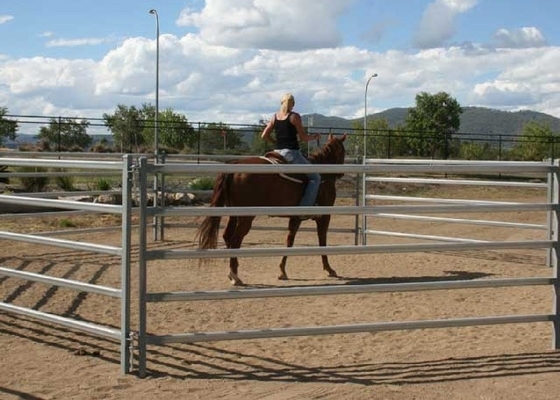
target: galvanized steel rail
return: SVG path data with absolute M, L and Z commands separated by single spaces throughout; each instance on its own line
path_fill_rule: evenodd
M 472 202 L 468 204 L 446 204 L 410 206 L 313 207 L 313 214 L 340 214 L 353 215 L 401 213 L 489 212 L 494 211 L 545 211 L 557 217 L 551 224 L 557 229 L 559 206 L 558 195 L 558 166 L 539 163 L 481 163 L 433 162 L 429 163 L 397 162 L 376 165 L 310 166 L 293 165 L 273 166 L 197 164 L 150 165 L 141 158 L 139 171 L 140 189 L 140 230 L 139 312 L 140 316 L 138 338 L 139 361 L 138 372 L 141 377 L 146 376 L 147 346 L 208 341 L 233 340 L 398 330 L 518 323 L 553 322 L 553 348 L 560 349 L 560 290 L 557 253 L 558 241 L 558 229 L 552 230 L 553 234 L 549 240 L 521 241 L 475 241 L 460 243 L 430 243 L 398 245 L 271 248 L 222 249 L 210 250 L 147 250 L 147 220 L 151 216 L 203 215 L 208 216 L 255 215 L 287 215 L 310 214 L 308 207 L 292 207 L 288 209 L 275 209 L 271 207 L 256 207 L 250 208 L 234 207 L 222 208 L 200 207 L 190 209 L 182 207 L 169 209 L 164 207 L 147 208 L 147 174 L 157 173 L 170 174 L 184 173 L 199 174 L 246 172 L 262 173 L 295 172 L 348 173 L 367 174 L 420 172 L 433 173 L 487 173 L 506 172 L 541 173 L 554 175 L 555 195 L 550 197 L 551 202 L 538 204 L 483 202 Z M 399 284 L 346 286 L 334 285 L 316 288 L 312 287 L 231 290 L 227 291 L 166 292 L 148 292 L 147 262 L 152 260 L 171 259 L 192 259 L 242 257 L 266 257 L 280 255 L 318 255 L 369 254 L 388 252 L 456 251 L 478 249 L 527 249 L 532 248 L 547 248 L 553 256 L 552 262 L 554 266 L 552 277 L 435 282 Z M 553 309 L 551 314 L 491 316 L 417 321 L 399 321 L 330 326 L 235 330 L 231 331 L 183 333 L 153 335 L 147 334 L 148 316 L 147 304 L 160 302 L 214 300 L 328 295 L 400 291 L 445 290 L 464 288 L 488 288 L 511 286 L 529 286 L 550 284 L 555 290 Z
M 133 173 L 132 156 L 126 156 L 120 162 L 108 161 L 60 160 L 19 158 L 1 158 L 2 165 L 10 166 L 41 167 L 56 169 L 58 171 L 46 173 L 50 176 L 100 176 L 99 171 L 105 171 L 101 174 L 120 175 L 122 180 L 122 205 L 115 205 L 87 203 L 69 200 L 38 198 L 34 195 L 0 195 L 0 203 L 37 206 L 51 208 L 71 210 L 65 213 L 89 212 L 117 214 L 122 215 L 121 234 L 121 246 L 111 246 L 46 237 L 46 234 L 24 234 L 0 231 L 0 239 L 45 245 L 121 257 L 121 277 L 120 288 L 113 288 L 29 272 L 0 267 L 0 276 L 4 276 L 68 288 L 76 291 L 92 293 L 120 299 L 121 310 L 120 330 L 94 323 L 81 321 L 0 301 L 0 310 L 9 313 L 17 314 L 63 326 L 68 328 L 119 341 L 121 357 L 121 373 L 130 372 L 131 348 L 130 313 L 131 218 L 132 213 L 131 200 Z M 20 176 L 44 176 L 45 173 L 29 174 L 19 173 L 7 173 L 9 177 Z M 99 172 L 60 172 L 65 169 L 94 170 Z M 45 213 L 37 213 L 37 218 Z

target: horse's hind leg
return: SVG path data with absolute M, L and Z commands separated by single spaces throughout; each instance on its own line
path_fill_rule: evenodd
M 232 249 L 232 240 L 234 236 L 238 223 L 238 218 L 235 216 L 230 216 L 227 224 L 223 234 L 223 238 L 226 245 L 228 249 Z M 244 284 L 238 277 L 238 258 L 230 258 L 230 270 L 228 274 L 228 278 L 234 286 L 240 286 Z
M 328 228 L 330 223 L 331 215 L 322 215 L 316 219 L 317 233 L 319 244 L 319 246 L 327 246 L 327 236 Z M 338 276 L 335 270 L 331 268 L 328 259 L 327 255 L 321 255 L 323 267 L 323 270 L 326 271 L 329 277 L 336 277 Z
M 254 217 L 250 216 L 251 217 L 231 217 L 224 233 L 224 239 L 229 249 L 236 249 L 240 248 L 243 240 L 251 228 Z M 239 263 L 237 257 L 230 257 L 230 270 L 228 277 L 234 286 L 240 286 L 244 285 L 243 281 L 238 276 L 238 269 Z M 228 235 L 228 239 L 225 238 L 226 232 Z
M 288 235 L 286 240 L 286 244 L 288 248 L 293 247 L 296 235 L 301 224 L 301 217 L 291 217 L 289 220 L 289 224 L 288 228 L 289 230 Z M 286 280 L 288 279 L 286 271 L 287 256 L 283 256 L 279 267 L 280 269 L 280 274 L 278 277 L 279 280 Z

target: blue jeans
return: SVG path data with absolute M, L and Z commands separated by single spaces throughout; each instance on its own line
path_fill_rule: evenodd
M 318 173 L 306 173 L 305 175 L 307 176 L 308 182 L 301 200 L 299 206 L 314 206 L 321 182 L 321 175 Z M 300 150 L 282 149 L 275 149 L 274 151 L 278 153 L 284 157 L 291 164 L 310 164 L 308 160 L 304 157 Z

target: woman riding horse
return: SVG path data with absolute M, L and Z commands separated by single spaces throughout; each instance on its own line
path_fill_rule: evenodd
M 253 173 L 224 173 L 219 175 L 215 181 L 210 207 L 256 207 L 260 206 L 277 207 L 285 207 L 296 206 L 300 203 L 304 189 L 303 182 L 290 179 L 283 174 Z M 329 136 L 326 144 L 311 155 L 309 159 L 312 164 L 344 164 L 345 155 L 344 142 L 346 138 L 346 134 L 341 137 Z M 240 248 L 244 238 L 250 230 L 255 216 L 239 216 L 231 215 L 223 234 L 223 238 L 228 249 L 236 249 Z M 204 219 L 197 232 L 200 249 L 215 249 L 217 245 L 221 216 L 209 216 Z M 323 174 L 319 191 L 316 201 L 318 206 L 331 206 L 335 203 L 336 193 L 335 180 L 342 174 Z M 327 246 L 327 233 L 331 217 L 330 213 L 315 217 L 319 246 Z M 302 222 L 300 216 L 289 216 L 289 230 L 286 243 L 289 248 L 293 246 L 296 234 Z M 230 271 L 228 277 L 234 286 L 244 285 L 238 275 L 238 257 L 230 257 Z M 270 164 L 271 161 L 263 157 L 249 157 L 231 161 L 235 164 Z M 330 267 L 327 255 L 321 255 L 323 267 L 329 277 L 337 277 L 336 271 Z M 286 268 L 287 256 L 284 256 L 280 264 L 280 272 L 279 279 L 287 279 Z
M 310 135 L 306 133 L 303 127 L 299 113 L 293 111 L 295 104 L 295 100 L 292 94 L 287 93 L 282 96 L 280 110 L 274 114 L 262 133 L 261 138 L 275 145 L 275 152 L 281 155 L 291 164 L 309 164 L 309 162 L 302 154 L 300 150 L 299 141 L 307 142 L 313 140 L 320 141 L 320 134 Z M 298 206 L 314 206 L 321 181 L 320 174 L 314 172 L 306 173 L 307 179 L 307 185 L 302 198 Z M 275 131 L 275 140 L 270 134 Z

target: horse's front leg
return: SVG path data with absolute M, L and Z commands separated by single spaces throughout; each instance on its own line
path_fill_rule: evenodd
M 302 222 L 299 216 L 294 217 L 290 217 L 289 224 L 288 228 L 289 230 L 286 241 L 286 245 L 288 248 L 293 247 L 296 235 Z M 283 256 L 279 267 L 280 269 L 280 274 L 278 277 L 279 280 L 286 280 L 288 279 L 286 271 L 287 256 Z
M 233 286 L 243 286 L 244 284 L 242 280 L 238 277 L 238 267 L 239 265 L 237 257 L 233 257 L 231 258 L 230 259 L 230 270 L 228 274 L 228 278 Z
M 317 233 L 319 245 L 323 247 L 327 245 L 327 236 L 328 228 L 330 223 L 331 215 L 322 215 L 316 219 Z M 326 271 L 329 277 L 338 277 L 336 270 L 332 269 L 329 263 L 327 255 L 321 255 L 323 267 L 323 270 Z

